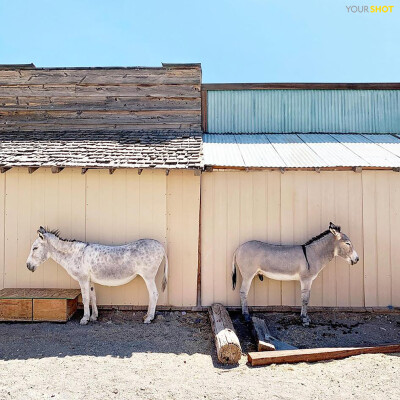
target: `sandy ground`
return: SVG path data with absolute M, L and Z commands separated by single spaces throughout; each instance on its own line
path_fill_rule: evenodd
M 341 360 L 311 364 L 304 363 L 253 368 L 247 365 L 244 355 L 238 367 L 223 367 L 216 362 L 215 351 L 207 315 L 203 313 L 160 313 L 153 324 L 144 326 L 141 322 L 142 313 L 122 312 L 103 312 L 99 322 L 84 326 L 79 326 L 79 315 L 67 324 L 0 324 L 0 399 L 240 399 L 400 399 L 400 393 L 400 355 L 363 355 Z M 312 315 L 315 323 L 308 329 L 297 324 L 297 316 L 290 314 L 259 314 L 273 324 L 277 336 L 301 347 L 327 345 L 377 344 L 375 340 L 395 342 L 400 330 L 400 315 L 381 316 L 358 314 Z M 241 320 L 238 314 L 232 314 L 244 351 L 252 350 L 254 346 L 247 326 Z M 360 338 L 356 344 L 351 341 L 355 338 Z

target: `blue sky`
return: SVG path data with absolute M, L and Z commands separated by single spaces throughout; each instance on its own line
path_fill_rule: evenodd
M 38 67 L 65 66 L 158 66 L 163 62 L 202 62 L 203 82 L 376 82 L 400 81 L 400 2 L 344 0 L 212 0 L 153 0 L 149 1 L 99 0 L 35 0 L 0 0 L 0 63 L 34 63 Z M 345 6 L 354 5 L 394 5 L 392 14 L 349 14 Z

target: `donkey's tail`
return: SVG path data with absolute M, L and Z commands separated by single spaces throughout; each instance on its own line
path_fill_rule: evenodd
M 164 257 L 165 261 L 164 268 L 164 275 L 162 281 L 162 291 L 164 292 L 167 285 L 168 279 L 168 259 L 166 250 L 164 248 Z
M 234 254 L 233 253 L 232 270 L 232 289 L 235 290 L 237 277 L 237 271 L 236 273 L 237 268 L 236 257 L 236 250 Z

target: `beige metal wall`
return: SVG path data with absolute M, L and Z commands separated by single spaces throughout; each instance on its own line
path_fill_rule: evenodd
M 277 171 L 215 171 L 203 174 L 201 188 L 202 294 L 203 305 L 219 302 L 228 305 L 239 305 L 240 274 L 237 288 L 233 292 L 231 286 L 231 272 L 232 254 L 240 243 L 253 239 L 279 244 L 302 244 L 309 238 L 326 229 L 330 221 L 340 224 L 343 232 L 349 235 L 360 257 L 360 262 L 352 267 L 341 259 L 335 259 L 323 270 L 314 282 L 311 297 L 311 304 L 323 306 L 400 306 L 400 181 L 400 174 L 392 171 L 365 171 L 358 173 L 347 171 L 320 172 L 292 171 L 282 174 Z M 300 288 L 298 282 L 280 282 L 265 278 L 262 283 L 257 277 L 253 282 L 249 296 L 249 305 L 300 305 Z
M 158 305 L 191 306 L 196 305 L 196 289 L 198 257 L 198 240 L 200 177 L 195 177 L 193 171 L 172 170 L 167 177 L 163 170 L 144 170 L 140 176 L 136 170 L 120 169 L 111 174 L 106 170 L 90 170 L 82 176 L 80 169 L 67 168 L 58 174 L 52 174 L 50 169 L 40 168 L 32 174 L 21 168 L 14 168 L 0 176 L 0 287 L 37 287 L 74 288 L 79 286 L 62 268 L 50 259 L 33 273 L 26 269 L 26 260 L 39 225 L 59 228 L 63 237 L 107 244 L 121 244 L 141 238 L 155 238 L 167 246 L 169 261 L 169 284 L 165 293 L 160 293 Z M 139 277 L 126 285 L 111 288 L 97 285 L 98 303 L 104 305 L 146 305 L 149 299 L 143 280 Z M 157 278 L 157 285 L 160 289 L 162 267 Z

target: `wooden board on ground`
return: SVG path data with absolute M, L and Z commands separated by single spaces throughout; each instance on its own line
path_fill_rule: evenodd
M 252 352 L 248 354 L 248 361 L 253 366 L 257 366 L 274 364 L 285 363 L 312 362 L 339 359 L 362 354 L 389 353 L 395 353 L 400 352 L 400 344 L 395 344 L 391 345 L 387 345 L 372 347 L 346 348 L 326 348 L 304 349 L 291 350 L 258 352 Z
M 80 293 L 80 289 L 41 289 L 19 288 L 8 288 L 0 291 L 0 321 L 38 321 L 65 322 L 70 319 L 77 309 L 78 299 Z
M 252 328 L 253 334 L 256 340 L 257 346 L 257 350 L 260 351 L 289 350 L 293 350 L 298 349 L 291 345 L 281 341 L 271 335 L 269 330 L 264 320 L 253 316 L 252 319 Z
M 218 360 L 222 363 L 229 364 L 237 364 L 242 356 L 241 348 L 239 340 L 234 330 L 232 322 L 225 307 L 220 304 L 213 304 L 209 310 L 209 314 L 212 328 L 214 334 Z

